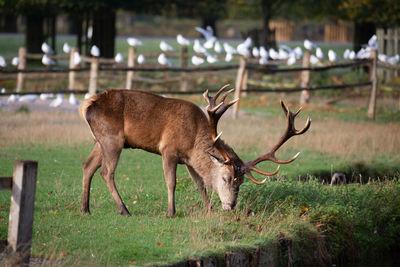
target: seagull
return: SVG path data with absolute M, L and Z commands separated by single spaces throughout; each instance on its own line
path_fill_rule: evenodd
M 242 43 L 237 46 L 237 51 L 241 56 L 250 57 L 250 52 L 248 46 L 247 47 L 246 43 Z
M 253 47 L 252 52 L 253 57 L 258 58 L 260 56 L 260 52 L 258 48 L 257 47 Z
M 387 61 L 389 57 L 387 55 L 383 54 L 379 54 L 378 57 L 379 61 L 384 62 L 382 63 L 387 63 Z
M 144 55 L 142 54 L 140 54 L 137 59 L 138 64 L 144 64 L 146 60 L 145 59 Z
M 223 52 L 223 49 L 219 41 L 216 41 L 214 47 L 214 51 L 219 54 L 219 53 Z
M 4 68 L 5 66 L 6 68 L 7 63 L 6 65 L 6 61 L 3 56 L 0 56 L 0 67 Z
M 163 40 L 160 42 L 160 48 L 163 52 L 172 51 L 174 50 L 172 47 Z
M 121 53 L 117 53 L 114 59 L 116 63 L 120 64 L 124 62 L 124 59 Z
M 218 60 L 217 56 L 215 55 L 208 54 L 206 59 L 209 64 L 212 64 L 217 62 Z
M 73 65 L 74 67 L 80 65 L 82 61 L 82 59 L 78 51 L 75 51 L 73 55 Z
M 182 36 L 183 35 L 179 34 L 177 36 L 177 40 L 178 44 L 182 46 L 186 46 L 190 45 L 190 41 Z
M 314 56 L 316 55 L 311 55 L 310 58 L 310 63 L 313 64 L 313 65 L 318 63 L 319 61 L 318 57 Z
M 95 45 L 94 44 L 91 48 L 90 52 L 93 57 L 99 57 L 100 55 L 100 49 Z
M 350 51 L 349 49 L 346 49 L 343 54 L 343 58 L 346 60 L 348 60 L 349 59 Z
M 142 45 L 142 42 L 138 39 L 132 37 L 128 37 L 130 38 L 127 38 L 127 41 L 129 45 L 133 47 L 137 46 Z
M 377 50 L 378 48 L 377 36 L 375 34 L 369 39 L 368 43 L 368 47 L 369 47 L 374 50 Z
M 259 53 L 262 58 L 267 58 L 268 60 L 269 55 L 267 50 L 266 50 L 264 46 L 261 46 L 259 50 Z
M 270 48 L 269 51 L 269 56 L 274 60 L 278 60 L 279 58 L 279 53 L 272 48 Z
M 289 53 L 285 50 L 281 48 L 280 47 L 278 52 L 279 56 L 279 59 L 282 60 L 287 60 L 289 56 Z
M 193 49 L 196 53 L 200 53 L 202 54 L 206 53 L 206 49 L 201 45 L 199 40 L 197 38 L 194 42 Z
M 226 53 L 231 54 L 235 54 L 237 53 L 236 49 L 232 47 L 232 46 L 225 42 L 223 45 L 224 49 L 225 49 Z
M 362 59 L 369 58 L 371 55 L 371 48 L 369 47 L 365 47 L 367 48 L 362 48 L 357 52 L 356 57 L 358 59 Z
M 316 45 L 312 42 L 307 39 L 305 39 L 304 42 L 304 44 L 303 44 L 306 49 L 308 50 L 312 50 L 316 48 Z
M 193 56 L 191 59 L 193 65 L 197 66 L 203 63 L 204 63 L 204 59 L 200 57 L 196 56 Z
M 71 93 L 69 97 L 69 103 L 72 105 L 79 105 L 79 100 L 75 97 L 74 93 Z
M 84 96 L 84 98 L 85 100 L 90 98 L 92 96 L 88 93 L 87 92 Z
M 16 95 L 12 94 L 8 97 L 7 102 L 14 102 L 18 101 L 19 97 L 19 95 Z
M 288 66 L 294 65 L 296 62 L 296 57 L 294 53 L 291 53 L 288 58 L 286 63 L 287 63 Z
M 0 92 L 3 94 L 6 93 L 6 88 L 2 88 Z
M 394 55 L 396 56 L 390 57 L 387 59 L 387 63 L 391 64 L 392 65 L 396 65 L 399 61 L 400 58 L 399 55 Z
M 288 46 L 283 44 L 279 46 L 279 48 L 284 50 L 289 53 L 293 50 Z
M 69 54 L 71 51 L 71 47 L 68 43 L 64 43 L 63 46 L 63 52 L 67 54 Z
M 169 60 L 167 58 L 164 53 L 161 53 L 158 57 L 158 63 L 161 65 L 166 66 L 164 65 L 171 66 L 171 64 Z
M 90 25 L 87 30 L 87 37 L 88 39 L 92 39 L 93 35 L 93 27 L 94 26 Z
M 354 60 L 356 58 L 356 54 L 355 51 L 350 51 L 349 55 L 349 59 L 352 60 Z
M 32 102 L 36 101 L 37 97 L 37 95 L 35 94 L 28 94 L 24 95 L 20 97 L 19 98 L 19 102 Z
M 338 56 L 331 48 L 328 52 L 328 58 L 330 62 L 336 62 L 338 60 Z
M 207 26 L 206 29 L 204 29 L 200 27 L 195 27 L 195 30 L 201 33 L 203 36 L 207 41 L 211 39 L 215 39 L 217 38 L 213 35 L 214 33 L 214 32 L 211 26 Z
M 232 53 L 227 53 L 225 57 L 225 61 L 228 62 L 230 62 L 233 58 L 233 57 Z
M 297 46 L 297 47 L 293 49 L 293 51 L 296 57 L 296 59 L 299 59 L 303 57 L 303 52 L 301 47 Z
M 325 56 L 321 48 L 319 47 L 317 47 L 316 50 L 316 56 L 319 58 L 317 59 L 324 60 Z
M 54 52 L 52 48 L 45 42 L 43 42 L 41 46 L 41 51 L 42 49 L 43 53 L 48 54 L 53 54 Z
M 13 66 L 18 66 L 20 64 L 20 60 L 19 57 L 13 57 L 11 63 Z
M 43 64 L 47 67 L 51 65 L 55 65 L 53 64 L 57 63 L 46 54 L 44 54 L 42 58 L 42 64 Z
M 259 64 L 262 65 L 266 65 L 268 62 L 268 58 L 266 57 L 260 57 L 259 60 Z
M 52 99 L 54 96 L 54 94 L 50 93 L 43 93 L 42 94 L 41 93 L 39 97 L 41 100 L 45 100 Z
M 62 94 L 57 94 L 56 98 L 49 104 L 49 106 L 55 108 L 61 105 L 63 101 L 64 95 Z

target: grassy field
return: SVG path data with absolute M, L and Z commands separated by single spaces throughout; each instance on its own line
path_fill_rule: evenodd
M 376 123 L 364 120 L 362 102 L 356 102 L 327 107 L 316 104 L 306 106 L 296 125 L 302 125 L 309 115 L 313 120 L 310 131 L 305 135 L 293 138 L 277 155 L 282 158 L 288 158 L 298 151 L 303 152 L 294 163 L 281 167 L 280 173 L 263 186 L 256 185 L 247 180 L 241 187 L 238 206 L 234 211 L 221 211 L 218 196 L 212 195 L 215 208 L 211 213 L 205 213 L 197 189 L 182 166 L 178 169 L 177 200 L 177 217 L 167 218 L 167 191 L 163 177 L 161 157 L 137 150 L 123 150 L 116 174 L 116 184 L 132 216 L 128 218 L 120 216 L 103 180 L 98 173 L 94 176 L 91 192 L 91 216 L 80 213 L 81 177 L 81 165 L 93 146 L 88 128 L 79 118 L 77 113 L 45 112 L 0 113 L 0 176 L 11 176 L 14 160 L 37 160 L 39 164 L 32 251 L 34 257 L 55 260 L 57 265 L 69 265 L 114 266 L 168 264 L 194 257 L 199 257 L 239 248 L 250 249 L 258 246 L 277 246 L 282 235 L 293 241 L 293 260 L 299 264 L 321 263 L 338 264 L 349 259 L 357 261 L 376 259 L 398 246 L 400 231 L 400 186 L 399 175 L 400 157 L 399 114 L 382 108 L 378 111 Z M 270 95 L 258 95 L 245 98 L 242 104 L 245 113 L 236 121 L 225 115 L 220 126 L 225 139 L 244 160 L 254 159 L 273 145 L 284 129 L 285 121 L 277 99 Z M 10 192 L 0 191 L 0 239 L 6 239 Z M 326 185 L 332 172 L 345 172 L 352 183 L 347 186 L 330 187 Z M 384 103 L 389 109 L 397 103 L 387 98 Z M 262 169 L 272 170 L 276 165 L 264 163 Z M 200 103 L 201 97 L 193 96 L 189 100 Z M 292 110 L 297 106 L 289 101 Z

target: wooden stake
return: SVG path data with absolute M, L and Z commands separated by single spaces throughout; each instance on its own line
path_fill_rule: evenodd
M 373 119 L 375 119 L 376 101 L 378 87 L 377 89 L 377 51 L 372 49 L 371 53 L 372 61 L 370 69 L 370 77 L 372 85 L 371 86 L 368 109 L 367 114 L 368 118 Z
M 243 57 L 241 55 L 239 62 L 239 68 L 237 74 L 235 88 L 235 99 L 239 99 L 233 106 L 232 118 L 235 119 L 236 119 L 238 115 L 239 107 L 240 102 L 241 92 L 244 86 L 245 75 L 246 73 L 247 60 Z
M 90 96 L 92 96 L 96 94 L 97 86 L 98 75 L 99 59 L 98 57 L 92 57 L 90 71 L 89 85 L 89 89 L 88 91 Z
M 76 72 L 74 71 L 70 71 L 68 76 L 69 76 L 68 90 L 72 90 L 76 89 L 75 84 Z M 71 69 L 75 69 L 78 67 L 73 65 L 75 64 L 73 63 L 74 59 L 74 53 L 78 51 L 79 50 L 75 47 L 73 47 L 70 52 L 69 67 Z
M 308 88 L 310 85 L 310 72 L 309 70 L 305 70 L 301 72 L 301 79 L 300 86 L 303 88 Z M 308 90 L 304 90 L 301 92 L 300 99 L 300 104 L 304 104 L 308 103 L 310 98 L 310 94 Z M 303 59 L 302 66 L 306 68 L 310 67 L 310 58 L 311 54 L 310 51 L 305 51 L 304 54 Z
M 135 65 L 135 61 L 136 47 L 132 46 L 129 47 L 129 48 L 127 64 L 128 67 L 134 67 Z M 127 71 L 126 82 L 126 89 L 132 89 L 132 80 L 134 76 L 134 71 Z
M 14 169 L 11 201 L 8 234 L 8 245 L 11 252 L 16 258 L 20 258 L 22 260 L 21 265 L 30 263 L 29 262 L 32 234 L 35 194 L 37 174 L 37 169 L 38 163 L 33 161 L 16 161 L 14 164 Z
M 20 62 L 17 68 L 20 70 L 24 70 L 26 67 L 26 54 L 27 52 L 25 47 L 20 47 L 18 53 L 18 55 Z M 25 78 L 25 74 L 20 72 L 20 73 L 17 74 L 17 84 L 16 91 L 19 92 L 23 89 L 24 85 Z
M 180 49 L 180 67 L 184 68 L 187 67 L 187 54 L 188 50 L 187 46 L 181 46 Z M 186 74 L 187 73 L 183 72 L 181 74 L 180 90 L 181 91 L 187 91 L 188 83 L 187 79 L 186 78 Z

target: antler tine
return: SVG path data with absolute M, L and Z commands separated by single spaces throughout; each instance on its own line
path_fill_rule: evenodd
M 259 181 L 254 178 L 250 171 L 247 171 L 246 174 L 252 182 L 256 184 L 261 185 L 265 183 L 267 178 L 266 177 L 263 181 Z

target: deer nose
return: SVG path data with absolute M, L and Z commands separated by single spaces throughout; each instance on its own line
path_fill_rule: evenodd
M 227 204 L 223 203 L 222 205 L 222 209 L 225 210 L 231 210 L 232 208 L 230 204 Z

